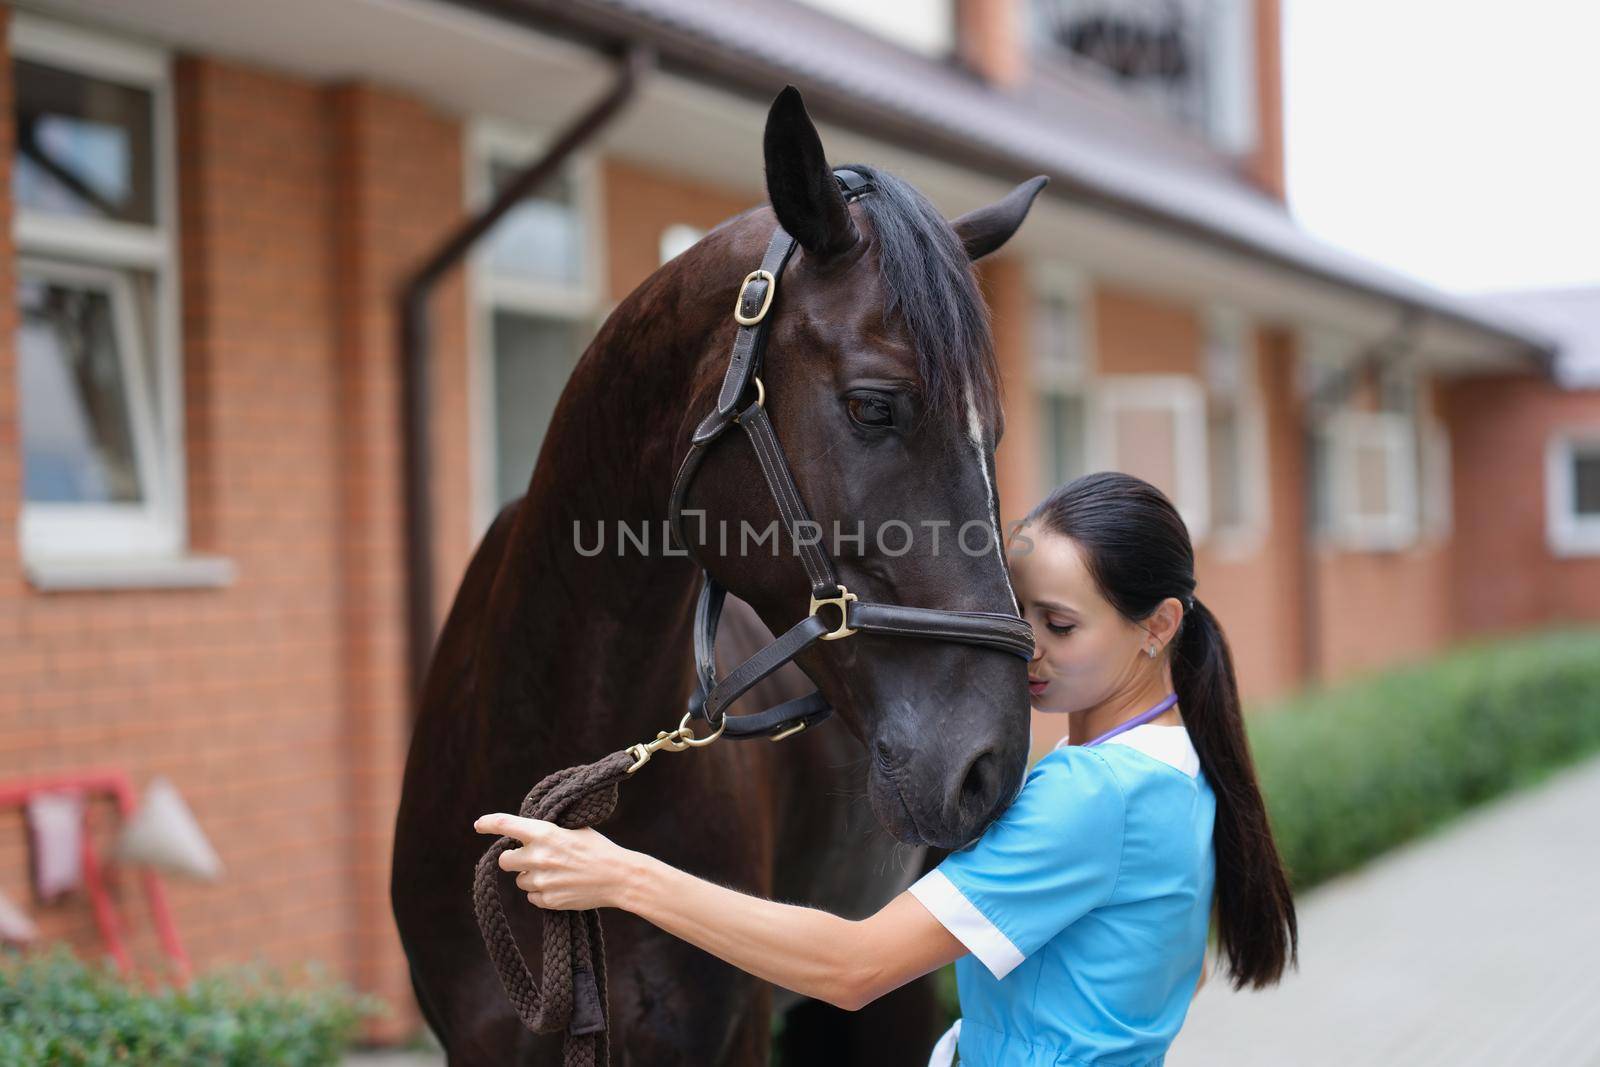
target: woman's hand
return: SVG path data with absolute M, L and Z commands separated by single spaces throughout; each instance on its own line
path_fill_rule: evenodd
M 502 852 L 497 861 L 502 869 L 517 872 L 516 884 L 536 906 L 550 910 L 579 910 L 617 906 L 624 888 L 629 852 L 592 828 L 569 830 L 547 821 L 496 813 L 480 817 L 473 825 L 478 833 L 509 836 L 521 841 L 523 846 Z

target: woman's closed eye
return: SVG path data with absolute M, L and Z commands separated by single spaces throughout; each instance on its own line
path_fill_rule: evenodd
M 1062 636 L 1069 634 L 1076 628 L 1075 624 L 1067 623 L 1057 623 L 1046 621 L 1046 628 L 1052 633 Z

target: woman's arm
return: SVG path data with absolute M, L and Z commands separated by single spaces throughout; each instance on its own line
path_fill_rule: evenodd
M 633 853 L 621 906 L 673 934 L 757 976 L 847 1010 L 856 1010 L 897 987 L 968 952 L 909 892 L 905 891 L 869 918 L 852 922 L 824 911 L 757 898 L 697 878 L 644 854 Z
M 699 879 L 647 855 L 620 848 L 593 829 L 568 830 L 543 821 L 500 814 L 483 817 L 475 824 L 480 832 L 511 835 L 525 844 L 500 855 L 501 868 L 520 872 L 516 883 L 541 907 L 562 910 L 620 907 L 756 976 L 846 1010 L 855 1010 L 901 985 L 967 953 L 967 949 L 909 893 L 903 893 L 867 920 L 848 920 L 821 910 L 766 900 Z

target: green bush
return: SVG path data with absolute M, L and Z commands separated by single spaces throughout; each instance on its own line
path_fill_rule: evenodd
M 197 978 L 184 988 L 142 989 L 107 969 L 87 965 L 60 946 L 47 955 L 23 956 L 8 950 L 0 960 L 0 1064 L 76 1067 L 189 1067 L 256 1067 L 262 1065 L 313 1067 L 336 1064 L 363 1017 L 382 1013 L 382 1003 L 329 981 L 319 969 L 309 968 L 308 982 L 291 986 L 281 977 L 260 967 L 232 968 Z
M 1465 646 L 1426 664 L 1390 671 L 1289 700 L 1250 716 L 1249 735 L 1277 843 L 1299 891 L 1356 867 L 1391 848 L 1431 830 L 1478 803 L 1533 782 L 1554 770 L 1600 749 L 1600 631 L 1550 633 L 1491 644 Z

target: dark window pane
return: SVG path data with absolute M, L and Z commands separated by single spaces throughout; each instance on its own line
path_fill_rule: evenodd
M 1573 471 L 1574 485 L 1573 496 L 1576 514 L 1587 517 L 1600 517 L 1600 449 L 1577 452 L 1574 457 Z
M 496 485 L 500 504 L 522 495 L 526 490 L 556 403 L 583 348 L 578 323 L 507 311 L 495 311 L 493 315 L 494 380 L 496 421 Z
M 109 289 L 89 284 L 76 284 L 21 276 L 18 293 L 20 321 L 17 338 L 25 500 L 44 503 L 136 503 L 142 498 L 133 436 L 130 398 Z
M 153 159 L 152 97 L 149 91 L 88 77 L 20 59 L 14 63 L 16 137 L 12 188 L 17 205 L 25 211 L 150 225 L 156 222 Z
M 1041 419 L 1046 473 L 1052 489 L 1087 472 L 1087 413 L 1083 396 L 1068 394 L 1046 393 L 1042 397 Z
M 1239 412 L 1230 405 L 1212 400 L 1208 414 L 1208 451 L 1211 491 L 1211 522 L 1217 529 L 1232 529 L 1243 525 L 1245 517 L 1243 475 L 1243 453 L 1242 430 Z
M 1050 296 L 1039 299 L 1035 305 L 1035 343 L 1041 368 L 1059 384 L 1075 384 L 1083 380 L 1087 373 L 1078 309 L 1072 302 L 1060 297 Z
M 1086 0 L 1033 0 L 1036 36 L 1047 49 L 1075 59 L 1079 65 L 1090 67 L 1131 95 L 1145 99 L 1186 124 L 1201 126 L 1205 117 L 1206 71 L 1204 11 L 1192 0 L 1169 0 L 1153 3 L 1103 3 Z

